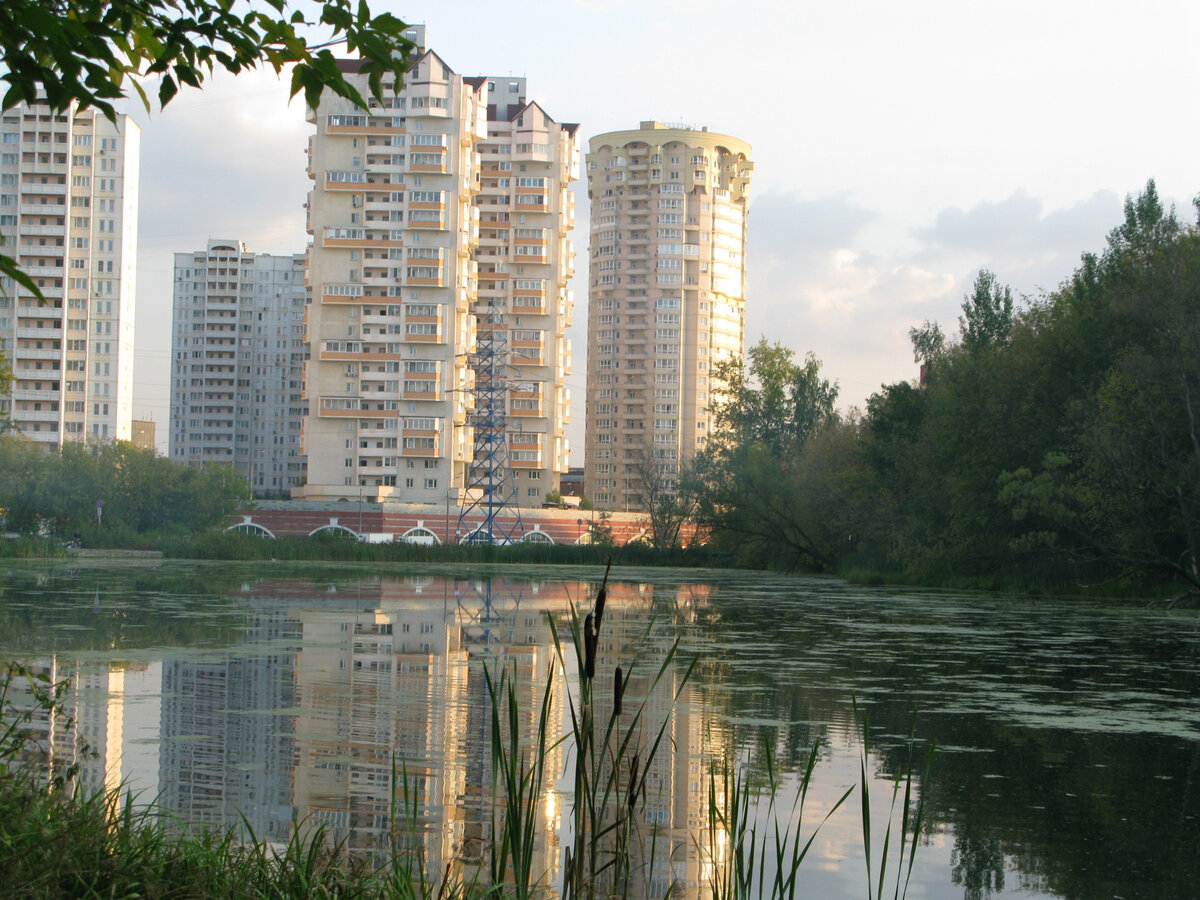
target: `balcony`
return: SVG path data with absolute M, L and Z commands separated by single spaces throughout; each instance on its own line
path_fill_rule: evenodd
M 332 171 L 326 171 L 326 190 L 335 191 L 363 191 L 367 186 L 365 173 L 354 171 Z
M 65 196 L 68 192 L 68 186 L 65 184 L 60 184 L 24 181 L 20 186 L 23 194 L 27 195 L 50 195 Z
M 57 411 L 45 411 L 23 410 L 17 409 L 12 412 L 13 419 L 17 422 L 58 422 L 61 414 Z
M 390 122 L 386 119 L 380 118 L 367 119 L 363 116 L 361 122 L 354 121 L 355 117 L 340 117 L 347 121 L 343 124 L 334 124 L 334 120 L 340 118 L 331 116 L 327 122 L 326 129 L 326 134 L 361 135 L 402 135 L 406 133 L 406 128 L 396 123 L 399 117 L 393 118 Z
M 18 328 L 16 332 L 16 337 L 19 338 L 38 340 L 61 340 L 63 336 L 62 330 L 54 328 Z
M 363 228 L 351 227 L 329 227 L 324 230 L 323 247 L 345 247 L 356 248 L 361 247 L 365 239 L 365 232 Z
M 518 292 L 514 292 L 514 296 L 511 305 L 511 311 L 515 314 L 521 314 L 536 315 L 545 314 L 546 310 L 544 299 L 540 296 L 534 296 L 522 295 Z
M 44 216 L 48 215 L 65 216 L 67 208 L 65 204 L 57 203 L 48 203 L 44 204 L 21 204 L 18 211 L 23 215 L 31 215 Z
M 322 303 L 339 304 L 359 304 L 363 303 L 364 288 L 363 284 L 357 282 L 353 283 L 328 283 L 322 286 L 321 299 Z
M 391 229 L 391 230 L 372 231 L 368 230 L 365 236 L 367 247 L 392 248 L 398 248 L 404 246 L 402 230 Z
M 422 380 L 410 378 L 405 380 L 399 397 L 404 400 L 421 400 L 436 401 L 442 399 L 440 382 L 435 380 Z
M 37 236 L 41 235 L 48 236 L 64 236 L 66 231 L 66 225 L 23 225 L 20 230 L 24 234 Z

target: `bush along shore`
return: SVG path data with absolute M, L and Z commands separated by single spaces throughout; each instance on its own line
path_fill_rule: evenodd
M 682 661 L 677 643 L 660 659 L 611 667 L 600 658 L 606 591 L 602 585 L 591 611 L 570 616 L 564 642 L 554 626 L 556 656 L 536 710 L 520 710 L 514 674 L 502 666 L 485 672 L 492 706 L 493 838 L 470 867 L 456 862 L 431 873 L 424 855 L 415 792 L 403 767 L 395 774 L 389 845 L 372 854 L 353 853 L 329 840 L 325 829 L 300 822 L 283 846 L 258 842 L 241 827 L 193 832 L 169 810 L 137 803 L 119 788 L 89 794 L 77 786 L 78 765 L 49 770 L 37 741 L 51 717 L 61 717 L 66 686 L 12 662 L 0 677 L 0 874 L 9 895 L 38 900 L 86 897 L 159 898 L 379 898 L 383 900 L 446 900 L 476 898 L 546 899 L 555 893 L 535 864 L 545 786 L 558 774 L 573 781 L 570 840 L 563 852 L 559 893 L 563 900 L 687 896 L 672 872 L 654 872 L 658 834 L 647 818 L 655 757 L 670 739 L 666 721 L 651 721 L 653 691 L 666 688 L 677 699 L 696 662 Z M 815 745 L 802 768 L 800 790 L 794 801 L 776 809 L 779 783 L 768 751 L 765 785 L 732 760 L 714 761 L 708 772 L 706 824 L 691 836 L 708 877 L 707 892 L 717 900 L 799 897 L 804 882 L 801 866 L 821 826 L 834 814 L 850 814 L 851 786 L 817 824 L 803 822 L 804 802 L 818 760 Z M 872 861 L 881 824 L 871 822 L 865 716 L 859 716 L 864 738 L 860 792 L 868 897 L 905 896 L 923 816 L 918 787 L 929 778 L 928 760 L 918 773 L 914 740 L 908 742 L 908 766 L 896 772 L 880 860 Z M 570 725 L 567 735 L 555 734 L 550 715 L 555 692 L 564 690 Z M 552 771 L 558 749 L 569 763 L 564 774 Z

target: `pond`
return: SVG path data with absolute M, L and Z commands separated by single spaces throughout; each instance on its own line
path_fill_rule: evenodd
M 1157 898 L 1194 896 L 1200 876 L 1200 626 L 1197 613 L 897 588 L 863 588 L 831 580 L 743 572 L 613 569 L 596 665 L 597 717 L 608 721 L 615 667 L 622 664 L 628 693 L 616 734 L 637 732 L 643 748 L 662 732 L 637 809 L 638 834 L 656 833 L 648 892 L 661 897 L 673 879 L 701 898 L 712 869 L 702 848 L 725 763 L 760 787 L 774 778 L 779 792 L 772 812 L 761 802 L 752 823 L 782 822 L 807 838 L 828 814 L 799 872 L 801 897 L 861 897 L 868 887 L 860 791 L 870 791 L 872 865 L 877 874 L 895 781 L 915 759 L 913 781 L 925 811 L 908 897 Z M 509 673 L 523 742 L 533 733 L 547 686 L 553 687 L 546 711 L 553 735 L 569 730 L 580 674 L 570 651 L 559 668 L 554 640 L 569 641 L 569 608 L 590 610 L 603 572 L 591 568 L 177 563 L 68 565 L 60 562 L 10 562 L 0 567 L 0 659 L 21 659 L 76 685 L 67 702 L 97 756 L 83 761 L 87 784 L 127 785 L 198 827 L 245 822 L 261 840 L 285 841 L 299 821 L 363 851 L 383 845 L 394 831 L 398 804 L 414 810 L 433 872 L 447 860 L 480 860 L 493 829 L 490 675 Z M 550 885 L 561 885 L 563 851 L 572 839 L 574 746 L 568 740 L 550 749 L 537 803 L 540 838 L 535 866 Z M 801 810 L 793 802 L 813 748 L 817 759 Z M 71 740 L 59 733 L 47 740 L 60 758 L 77 752 Z

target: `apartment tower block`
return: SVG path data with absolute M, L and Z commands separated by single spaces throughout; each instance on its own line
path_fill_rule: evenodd
M 0 114 L 0 236 L 5 254 L 15 257 L 45 298 L 44 304 L 14 280 L 0 277 L 0 353 L 12 367 L 11 393 L 0 396 L 0 418 L 9 418 L 24 435 L 52 449 L 68 439 L 130 439 L 133 401 L 133 361 L 140 129 L 125 115 L 111 122 L 93 109 L 55 113 L 43 103 L 18 105 Z
M 507 421 L 521 423 L 504 434 L 523 504 L 537 505 L 567 467 L 563 430 L 568 399 L 561 380 L 569 367 L 569 348 L 562 337 L 572 306 L 566 290 L 573 255 L 566 234 L 574 215 L 567 186 L 579 167 L 573 127 L 556 123 L 524 98 L 524 80 L 460 76 L 424 45 L 424 28 L 411 31 L 420 48 L 398 92 L 385 82 L 385 97 L 363 109 L 327 94 L 308 120 L 317 127 L 309 145 L 309 173 L 314 182 L 308 203 L 310 303 L 306 335 L 311 351 L 305 380 L 309 409 L 303 432 L 309 477 L 297 496 L 459 504 L 474 446 L 476 335 L 483 315 L 484 327 L 505 329 L 511 351 L 504 363 Z M 353 75 L 360 63 L 348 59 L 339 65 Z
M 711 368 L 720 360 L 742 356 L 744 340 L 746 206 L 753 167 L 750 145 L 736 138 L 689 127 L 647 121 L 636 130 L 601 134 L 590 139 L 586 164 L 591 213 L 590 230 L 585 481 L 591 498 L 600 508 L 641 510 L 648 477 L 669 492 L 674 489 L 680 467 L 705 445 L 713 425 Z
M 305 468 L 301 447 L 301 426 L 307 408 L 302 398 L 307 347 L 302 340 L 307 297 L 304 254 L 284 255 L 254 254 L 239 240 L 209 240 L 205 250 L 174 255 L 171 408 L 169 455 L 176 461 L 193 464 L 212 461 L 230 463 L 240 471 L 256 497 L 285 494 L 303 481 Z

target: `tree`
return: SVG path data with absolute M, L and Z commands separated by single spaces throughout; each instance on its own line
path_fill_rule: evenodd
M 821 363 L 810 353 L 802 366 L 793 361 L 791 349 L 762 340 L 748 351 L 745 361 L 722 361 L 713 372 L 718 394 L 714 433 L 705 450 L 696 457 L 686 482 L 695 493 L 698 520 L 709 526 L 715 543 L 731 551 L 744 563 L 831 567 L 835 560 L 810 514 L 809 492 L 814 484 L 801 476 L 801 458 L 809 441 L 836 418 L 834 408 L 838 387 L 820 376 Z
M 0 435 L 0 505 L 9 509 L 9 527 L 16 531 L 39 533 L 44 522 L 61 534 L 69 534 L 96 522 L 96 500 L 104 500 L 104 527 L 120 527 L 139 532 L 170 527 L 196 529 L 212 526 L 244 500 L 244 479 L 229 465 L 209 463 L 199 467 L 187 467 L 126 442 L 65 442 L 60 454 L 49 454 L 21 434 Z
M 770 345 L 764 337 L 747 352 L 745 360 L 723 360 L 714 368 L 713 379 L 719 386 L 719 398 L 716 402 L 715 428 L 718 442 L 740 446 L 760 445 L 778 455 L 788 454 L 804 443 L 815 430 L 832 416 L 837 395 L 837 386 L 820 377 L 821 362 L 809 352 L 803 366 L 795 364 L 791 350 L 777 343 Z
M 946 351 L 945 337 L 938 323 L 927 320 L 919 327 L 914 327 L 909 330 L 909 338 L 913 348 L 914 361 L 920 365 L 920 383 L 924 385 L 932 372 L 934 363 L 945 355 Z
M 946 351 L 944 335 L 938 323 L 927 320 L 919 327 L 910 328 L 908 335 L 913 348 L 914 356 L 914 362 L 931 367 L 934 361 L 943 356 Z
M 633 464 L 634 468 L 632 483 L 640 508 L 649 518 L 654 548 L 661 550 L 678 546 L 683 525 L 695 514 L 695 500 L 690 479 L 679 476 L 672 449 L 670 458 L 660 459 L 654 455 L 653 445 L 648 442 L 637 451 Z
M 999 285 L 994 274 L 982 268 L 975 279 L 973 292 L 965 297 L 962 305 L 963 315 L 959 320 L 963 346 L 972 354 L 1007 343 L 1013 324 L 1014 314 L 1012 293 L 1009 287 Z
M 303 91 L 306 103 L 315 109 L 325 89 L 365 107 L 367 102 L 338 66 L 331 47 L 344 43 L 348 53 L 359 52 L 371 95 L 382 98 L 384 77 L 391 74 L 399 85 L 415 44 L 405 37 L 406 24 L 390 13 L 373 14 L 365 0 L 263 0 L 257 3 L 214 0 L 7 0 L 0 7 L 0 41 L 5 71 L 0 77 L 6 86 L 0 105 L 3 110 L 44 97 L 54 111 L 93 107 L 115 120 L 117 102 L 133 93 L 149 111 L 152 103 L 142 82 L 157 77 L 157 100 L 160 108 L 170 102 L 182 84 L 198 88 L 218 68 L 234 74 L 263 63 L 278 72 L 291 66 L 291 96 Z M 0 275 L 10 277 L 41 300 L 43 296 L 13 258 L 0 253 Z M 327 29 L 328 38 L 311 44 L 303 32 L 311 28 Z

